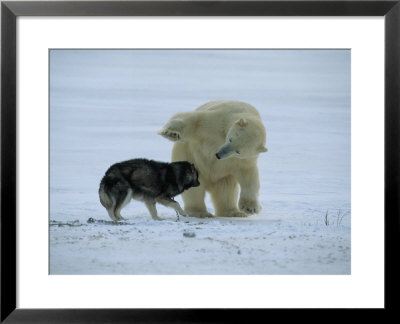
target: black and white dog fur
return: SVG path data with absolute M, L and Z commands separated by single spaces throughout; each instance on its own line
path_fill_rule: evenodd
M 165 206 L 174 208 L 178 215 L 187 216 L 179 204 L 173 198 L 189 188 L 199 186 L 198 173 L 193 164 L 185 161 L 179 162 L 167 163 L 144 159 L 133 159 L 112 165 L 106 172 L 100 183 L 99 194 L 101 204 L 106 208 L 110 217 L 113 221 L 117 221 L 125 219 L 121 215 L 121 209 L 129 203 L 131 199 L 139 200 L 144 202 L 153 219 L 158 220 L 163 220 L 157 215 L 156 202 Z

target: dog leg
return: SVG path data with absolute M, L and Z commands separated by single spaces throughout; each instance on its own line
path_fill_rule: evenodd
M 125 220 L 125 218 L 121 216 L 120 211 L 121 213 L 122 208 L 126 206 L 130 201 L 132 198 L 132 190 L 130 189 L 128 189 L 125 195 L 122 195 L 117 199 L 116 204 L 114 211 L 114 214 L 118 221 L 119 220 Z
M 117 221 L 119 220 L 115 217 L 114 212 L 115 207 L 113 206 L 112 208 L 108 209 L 107 210 L 108 213 L 110 218 L 111 218 L 111 220 L 116 222 Z
M 174 208 L 177 213 L 179 213 L 179 215 L 186 217 L 187 215 L 183 210 L 179 204 L 179 203 L 172 199 L 167 197 L 163 197 L 161 198 L 157 198 L 156 201 L 161 204 L 167 207 L 171 207 Z
M 104 186 L 102 183 L 101 186 L 99 190 L 99 195 L 101 204 L 105 207 L 111 220 L 114 221 L 118 221 L 117 217 L 114 214 L 114 212 L 116 204 L 115 200 L 112 195 L 107 194 L 104 188 Z
M 156 205 L 155 201 L 146 201 L 145 204 L 151 215 L 153 220 L 163 220 L 163 219 L 157 216 L 157 212 Z

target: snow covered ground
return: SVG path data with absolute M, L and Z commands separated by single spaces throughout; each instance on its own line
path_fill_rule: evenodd
M 351 274 L 350 152 L 350 50 L 198 50 L 52 50 L 50 57 L 50 274 Z M 263 206 L 262 213 L 244 219 L 230 218 L 199 219 L 182 217 L 177 222 L 174 210 L 158 206 L 159 215 L 166 220 L 159 222 L 153 221 L 143 203 L 133 201 L 121 212 L 128 220 L 117 224 L 112 223 L 98 199 L 98 185 L 106 169 L 115 162 L 138 157 L 169 161 L 172 143 L 155 134 L 174 112 L 193 110 L 204 102 L 215 99 L 230 99 L 248 102 L 260 110 L 268 135 L 268 152 L 260 155 L 259 164 L 261 181 L 260 200 Z M 213 211 L 211 203 L 207 197 L 208 208 Z

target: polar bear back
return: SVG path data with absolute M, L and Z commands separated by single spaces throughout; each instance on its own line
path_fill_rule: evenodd
M 199 111 L 219 112 L 224 114 L 229 113 L 246 113 L 253 114 L 259 118 L 260 118 L 259 112 L 251 105 L 247 103 L 239 101 L 227 100 L 215 100 L 206 103 L 202 105 L 195 109 L 195 111 Z

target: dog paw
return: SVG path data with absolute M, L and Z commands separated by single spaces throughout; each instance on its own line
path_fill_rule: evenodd
M 242 197 L 239 201 L 239 209 L 243 212 L 247 214 L 258 214 L 261 210 L 262 208 L 260 204 L 255 200 L 251 200 L 243 198 Z
M 189 216 L 183 211 L 179 211 L 179 215 L 185 217 Z

